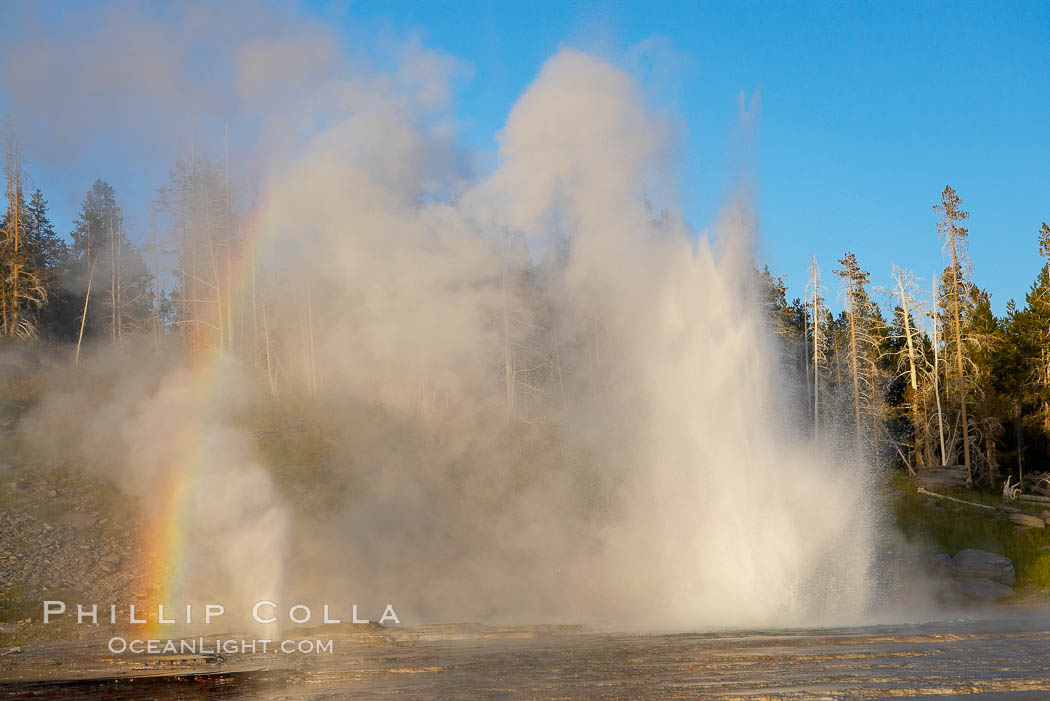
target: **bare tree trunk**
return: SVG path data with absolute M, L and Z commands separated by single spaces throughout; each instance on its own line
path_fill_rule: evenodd
M 929 405 L 926 392 L 922 392 L 920 395 L 922 409 L 923 465 L 924 466 L 934 465 L 934 449 L 932 443 L 932 436 L 929 424 L 930 415 Z
M 315 345 L 313 325 L 312 292 L 310 283 L 307 280 L 306 293 L 306 311 L 305 338 L 307 369 L 307 380 L 308 390 L 311 395 L 316 395 L 318 386 L 317 375 Z
M 806 318 L 810 310 L 810 291 L 806 290 L 803 294 L 802 301 L 802 352 L 805 357 L 805 393 L 807 398 L 806 402 L 813 408 L 813 379 L 810 375 L 811 366 L 810 361 L 810 319 Z M 816 356 L 814 356 L 814 365 L 816 365 Z M 816 415 L 814 418 L 816 424 Z
M 813 355 L 814 359 L 813 368 L 813 422 L 815 435 L 819 433 L 820 401 L 820 356 L 819 351 L 820 325 L 819 316 L 820 310 L 819 303 L 819 299 L 814 299 L 814 329 L 813 338 L 814 350 Z
M 20 179 L 21 169 L 19 155 L 13 132 L 7 131 L 7 192 L 9 220 L 7 235 L 12 246 L 11 271 L 10 277 L 11 285 L 10 307 L 8 308 L 5 293 L 5 332 L 15 336 L 19 331 L 21 299 L 20 280 L 22 274 L 20 264 L 21 236 L 20 223 L 20 200 L 21 188 Z
M 513 415 L 515 408 L 515 383 L 513 351 L 510 335 L 510 326 L 507 291 L 506 286 L 506 272 L 504 271 L 501 278 L 502 319 L 503 333 L 505 379 L 506 407 L 508 415 Z
M 267 365 L 267 377 L 272 395 L 277 396 L 276 374 L 271 351 L 271 343 L 268 320 L 267 309 L 264 302 L 262 312 L 266 363 Z
M 226 208 L 226 241 L 225 245 L 226 271 L 226 311 L 225 315 L 227 327 L 227 335 L 229 347 L 233 348 L 234 339 L 232 290 L 231 267 L 231 250 L 233 243 L 233 233 L 232 204 L 230 190 L 230 170 L 228 140 L 228 122 L 224 130 L 225 152 L 225 186 Z
M 849 310 L 848 315 L 850 330 L 850 350 L 852 369 L 852 378 L 855 414 L 855 427 L 856 443 L 858 450 L 861 442 L 861 417 L 859 383 L 859 362 L 856 337 L 856 316 L 853 278 L 848 277 L 848 296 Z
M 86 318 L 92 285 L 94 269 L 97 262 L 97 255 L 89 267 L 89 277 L 83 310 L 80 321 L 80 324 L 74 359 L 74 366 L 79 366 L 79 358 L 85 326 Z
M 10 200 L 11 227 L 13 242 L 12 277 L 12 304 L 11 335 L 18 334 L 21 299 L 19 286 L 21 273 L 19 264 L 20 246 L 21 240 L 19 202 L 20 180 L 19 175 L 20 165 L 16 156 L 12 166 L 14 183 Z
M 184 269 L 179 268 L 178 273 L 179 274 L 182 299 L 178 300 L 179 306 L 181 310 L 179 314 L 180 322 L 186 324 L 187 333 L 189 333 L 188 344 L 193 351 L 197 350 L 197 339 L 198 333 L 197 322 L 194 312 L 197 306 L 190 301 L 195 291 L 191 289 L 191 279 Z M 182 245 L 184 249 L 189 246 L 185 227 L 183 227 L 182 239 Z
M 208 242 L 215 292 L 216 324 L 218 335 L 218 347 L 221 349 L 225 348 L 225 331 L 226 325 L 224 319 L 224 308 L 221 284 L 215 250 L 214 242 L 209 235 Z
M 1042 350 L 1042 359 L 1041 367 L 1043 378 L 1044 388 L 1050 391 L 1050 349 L 1046 349 L 1046 340 L 1044 340 L 1044 347 Z M 1050 400 L 1044 400 L 1043 405 L 1043 427 L 1045 435 L 1050 438 Z M 1047 440 L 1047 448 L 1050 452 L 1050 440 Z
M 997 458 L 995 448 L 995 441 L 993 437 L 991 424 L 994 419 L 989 419 L 985 424 L 984 438 L 985 442 L 985 457 L 988 467 L 988 479 L 991 486 L 994 487 L 998 480 L 998 469 Z
M 225 272 L 226 290 L 225 298 L 226 306 L 225 318 L 227 325 L 227 332 L 228 346 L 232 351 L 234 344 L 233 303 L 232 298 L 232 274 L 231 251 L 230 252 L 231 243 L 228 242 L 226 248 Z
M 116 278 L 117 280 L 115 241 L 113 230 L 112 214 L 109 214 L 108 229 L 110 241 L 111 277 L 110 291 L 111 321 L 110 325 L 111 341 L 114 345 L 116 342 L 116 315 L 117 311 L 116 294 Z
M 941 466 L 947 465 L 947 455 L 945 445 L 943 416 L 940 398 L 939 381 L 939 354 L 937 329 L 938 325 L 938 298 L 935 279 L 932 283 L 932 299 L 933 303 L 932 316 L 932 327 L 934 355 L 934 388 L 936 400 L 941 457 Z
M 1022 433 L 1023 429 L 1022 424 L 1022 417 L 1020 404 L 1018 403 L 1014 406 L 1015 412 L 1015 432 L 1017 455 L 1017 464 L 1019 479 L 1019 484 L 1023 479 L 1023 459 L 1022 454 L 1023 438 Z
M 814 435 L 816 436 L 819 432 L 820 400 L 820 362 L 823 354 L 822 349 L 822 339 L 820 321 L 821 313 L 820 298 L 820 281 L 819 268 L 814 254 L 811 261 L 812 275 L 812 283 L 814 291 L 813 302 L 813 413 Z
M 918 393 L 918 375 L 916 365 L 916 355 L 910 322 L 910 312 L 908 304 L 908 296 L 905 290 L 901 272 L 898 270 L 896 276 L 901 303 L 906 336 L 909 362 L 909 371 L 911 391 L 911 401 L 913 432 L 913 448 L 917 467 L 924 467 L 924 461 L 920 445 L 920 431 Z
M 957 358 L 957 376 L 961 416 L 964 463 L 967 470 L 968 480 L 972 480 L 972 475 L 968 434 L 968 423 L 966 403 L 966 395 L 962 341 L 961 340 L 961 306 L 959 296 L 958 271 L 956 244 L 956 235 L 954 223 L 950 221 L 950 234 L 952 261 L 952 279 L 954 328 Z
M 870 385 L 870 399 L 869 403 L 872 425 L 873 447 L 873 466 L 878 467 L 880 463 L 879 458 L 879 418 L 881 415 L 881 403 L 877 391 L 876 383 L 878 379 L 877 364 L 876 354 L 872 353 L 870 361 L 870 365 L 871 373 L 869 387 Z
M 257 283 L 256 278 L 257 274 L 256 263 L 253 259 L 251 266 L 251 294 L 252 316 L 252 344 L 257 343 L 258 335 L 258 313 L 257 290 Z
M 159 247 L 155 224 L 155 212 L 151 211 L 150 225 L 153 260 L 154 294 L 153 313 L 153 335 L 155 350 L 159 350 L 160 322 L 160 296 L 159 273 Z
M 122 280 L 122 266 L 121 262 L 122 254 L 122 247 L 119 233 L 115 232 L 116 241 L 115 245 L 116 253 L 115 275 L 116 297 L 116 333 L 118 342 L 122 341 L 123 321 Z
M 877 412 L 876 413 L 873 409 L 871 418 L 872 422 L 873 450 L 873 465 L 878 468 L 879 464 L 879 428 Z
M 558 381 L 561 398 L 564 399 L 565 391 L 564 379 L 560 359 L 560 344 L 556 320 L 552 320 L 550 337 L 551 339 L 551 347 L 552 357 Z M 550 291 L 548 289 L 547 294 L 547 306 L 553 308 Z

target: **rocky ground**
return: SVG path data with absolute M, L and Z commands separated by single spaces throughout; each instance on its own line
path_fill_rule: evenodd
M 892 480 L 885 502 L 895 528 L 911 546 L 921 550 L 912 565 L 921 566 L 937 584 L 941 598 L 963 598 L 969 600 L 1047 603 L 1050 598 L 1050 498 L 1026 484 L 1025 492 L 1015 491 L 1007 494 L 984 483 L 975 488 L 965 486 L 965 471 L 953 468 L 926 469 L 911 477 L 899 475 Z M 985 558 L 990 567 L 982 575 L 974 557 Z M 1010 565 L 1010 572 L 1005 566 L 996 569 L 990 565 L 997 557 Z
M 983 602 L 999 601 L 1011 597 L 1016 593 L 1013 587 L 1018 583 L 1014 565 L 1010 559 L 997 554 L 977 549 L 964 549 L 952 556 L 931 547 L 924 552 L 924 565 L 936 575 L 940 588 L 938 595 L 944 600 L 968 599 Z
M 90 627 L 71 625 L 70 616 L 45 626 L 41 620 L 43 600 L 54 599 L 75 603 L 125 606 L 148 599 L 150 593 L 142 576 L 144 525 L 134 503 L 105 479 L 74 467 L 44 467 L 19 453 L 11 430 L 0 427 L 0 449 L 12 445 L 12 450 L 0 450 L 0 649 L 38 639 L 74 638 L 84 634 Z M 934 584 L 936 596 L 944 602 L 999 602 L 1018 598 L 1018 593 L 1045 592 L 1046 585 L 1031 573 L 1044 564 L 1050 574 L 1050 529 L 1044 528 L 1050 512 L 1040 513 L 1041 505 L 1018 502 L 978 505 L 962 503 L 958 499 L 918 494 L 915 484 L 900 484 L 892 489 L 894 499 L 909 499 L 912 510 L 898 517 L 899 526 L 906 517 L 919 526 L 906 555 L 892 555 L 905 579 L 915 572 L 924 572 Z M 987 524 L 995 529 L 965 536 L 956 544 L 943 536 L 976 524 Z M 959 491 L 955 494 L 970 500 L 988 499 Z M 992 550 L 1014 555 L 1014 561 Z
M 140 561 L 138 535 L 143 530 L 132 505 L 112 486 L 97 478 L 72 469 L 45 468 L 35 464 L 2 462 L 11 457 L 0 451 L 0 644 L 10 644 L 21 639 L 56 636 L 65 633 L 61 624 L 42 625 L 42 602 L 47 599 L 102 604 L 131 602 L 141 582 L 135 563 Z M 0 445 L 8 445 L 9 436 L 0 435 Z
M 333 642 L 331 654 L 236 653 L 219 655 L 114 656 L 92 641 L 46 643 L 0 659 L 0 697 L 17 699 L 64 698 L 125 700 L 156 699 L 374 699 L 378 698 L 445 699 L 693 699 L 851 701 L 897 698 L 918 699 L 1044 700 L 1050 697 L 1045 651 L 1050 644 L 1050 609 L 1002 612 L 1001 617 L 860 628 L 751 632 L 648 634 L 583 631 L 553 627 L 432 626 L 421 628 L 317 632 L 317 636 Z M 75 665 L 55 666 L 55 660 L 77 660 Z M 303 632 L 294 639 L 309 640 L 316 634 Z

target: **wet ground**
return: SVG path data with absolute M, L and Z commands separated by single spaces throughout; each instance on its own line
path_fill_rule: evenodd
M 487 628 L 478 626 L 439 626 L 295 636 L 332 639 L 332 653 L 158 656 L 109 654 L 106 639 L 0 649 L 0 698 L 217 699 L 329 699 L 386 697 L 460 699 L 490 698 L 581 699 L 846 699 L 909 698 L 1050 699 L 1050 612 L 1043 610 L 923 624 L 836 629 L 725 633 L 644 635 L 588 632 L 566 627 Z

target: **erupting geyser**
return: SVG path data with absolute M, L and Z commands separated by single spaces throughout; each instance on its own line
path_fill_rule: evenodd
M 874 528 L 864 472 L 797 435 L 782 417 L 792 410 L 768 325 L 752 284 L 753 221 L 744 202 L 731 205 L 710 234 L 697 236 L 682 222 L 673 187 L 673 129 L 646 110 L 631 77 L 604 61 L 567 49 L 551 59 L 514 107 L 501 134 L 499 166 L 479 182 L 464 185 L 461 156 L 443 120 L 434 118 L 435 94 L 367 76 L 318 86 L 316 103 L 296 134 L 312 134 L 292 157 L 285 142 L 264 169 L 272 174 L 247 231 L 251 263 L 252 310 L 265 312 L 265 370 L 269 381 L 260 381 L 244 354 L 211 353 L 157 382 L 125 380 L 75 446 L 79 455 L 118 455 L 119 481 L 155 512 L 155 543 L 164 568 L 147 605 L 225 603 L 227 611 L 261 600 L 319 603 L 352 600 L 377 611 L 392 602 L 403 623 L 467 620 L 607 623 L 613 627 L 694 628 L 844 621 L 864 611 Z M 247 416 L 255 402 L 286 402 L 298 392 L 323 415 L 324 464 L 313 466 L 340 503 L 323 509 L 295 506 L 306 489 L 272 475 L 290 474 L 300 457 L 259 457 Z M 45 403 L 35 418 L 46 426 L 56 408 L 88 401 L 82 392 Z M 250 299 L 234 289 L 229 319 Z
M 492 175 L 447 203 L 418 203 L 417 189 L 443 143 L 402 117 L 392 120 L 384 103 L 368 105 L 322 134 L 270 192 L 268 213 L 288 251 L 306 239 L 328 253 L 321 261 L 309 245 L 302 253 L 339 309 L 329 311 L 318 360 L 330 380 L 397 411 L 414 412 L 454 435 L 451 458 L 425 454 L 411 472 L 395 470 L 347 508 L 340 545 L 355 565 L 347 586 L 374 591 L 427 619 L 487 617 L 533 620 L 604 620 L 616 625 L 667 627 L 792 623 L 857 615 L 865 603 L 871 531 L 863 474 L 793 436 L 780 415 L 790 410 L 776 366 L 770 333 L 751 285 L 752 220 L 742 203 L 730 208 L 715 230 L 720 252 L 683 226 L 673 194 L 670 128 L 646 111 L 630 77 L 601 60 L 567 49 L 551 59 L 516 104 L 501 135 L 500 165 Z M 554 448 L 478 452 L 491 425 L 477 417 L 503 414 L 509 405 L 517 420 L 551 424 Z M 382 475 L 383 451 L 373 453 Z

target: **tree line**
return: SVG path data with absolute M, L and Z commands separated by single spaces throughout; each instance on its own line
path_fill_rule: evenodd
M 816 436 L 841 430 L 875 464 L 895 464 L 910 470 L 946 465 L 964 465 L 972 479 L 995 483 L 1006 473 L 1025 476 L 1050 469 L 1050 227 L 1043 222 L 1033 243 L 1044 262 L 1020 309 L 1012 300 L 1001 318 L 992 313 L 988 292 L 973 282 L 964 205 L 953 188 L 946 186 L 934 208 L 939 215 L 937 230 L 945 242 L 945 266 L 938 279 L 924 285 L 911 273 L 894 266 L 891 286 L 876 288 L 854 253 L 846 252 L 829 273 L 837 278 L 844 309 L 836 316 L 827 305 L 829 275 L 813 256 L 803 298 L 788 302 L 785 283 L 766 269 L 755 272 L 771 324 L 782 342 L 784 364 L 805 381 L 805 423 Z M 256 261 L 242 268 L 250 243 L 248 218 L 234 216 L 228 165 L 197 157 L 179 161 L 153 201 L 146 241 L 135 243 L 113 187 L 99 178 L 87 191 L 67 240 L 56 232 L 42 191 L 32 188 L 13 130 L 7 125 L 4 164 L 6 208 L 0 226 L 0 341 L 39 338 L 70 343 L 72 364 L 79 364 L 86 341 L 119 345 L 132 338 L 152 337 L 156 344 L 174 339 L 193 351 L 216 349 L 233 351 L 257 369 L 272 393 L 293 387 L 315 394 L 319 385 L 313 301 L 320 291 L 306 273 L 261 269 Z M 566 340 L 560 339 L 537 283 L 543 272 L 522 259 L 522 246 L 507 243 L 509 260 L 498 280 L 500 305 L 492 317 L 501 346 L 494 350 L 493 374 L 509 414 L 523 416 L 548 388 L 564 388 Z M 583 330 L 576 361 L 600 363 L 600 329 Z M 887 320 L 877 298 L 894 310 Z
M 839 279 L 844 308 L 837 317 L 827 309 L 823 270 L 814 256 L 803 298 L 787 303 L 785 283 L 765 269 L 760 274 L 768 312 L 783 343 L 786 365 L 804 378 L 811 425 L 817 435 L 832 423 L 845 426 L 858 450 L 866 452 L 875 464 L 893 463 L 912 471 L 937 466 L 964 466 L 971 481 L 995 485 L 1008 473 L 1020 480 L 1050 470 L 1050 227 L 1044 222 L 1036 229 L 1032 249 L 1044 262 L 1026 295 L 1023 308 L 1010 300 L 1003 317 L 992 312 L 989 293 L 974 282 L 963 201 L 953 188 L 946 185 L 933 209 L 940 216 L 936 228 L 944 243 L 945 266 L 937 279 L 921 285 L 914 273 L 892 266 L 892 285 L 876 289 L 854 253 L 845 252 L 832 272 Z M 893 312 L 887 319 L 875 297 L 880 297 Z
M 87 191 L 67 240 L 58 234 L 48 215 L 48 203 L 40 189 L 31 189 L 16 136 L 8 123 L 5 138 L 5 210 L 0 225 L 0 339 L 10 340 L 42 338 L 74 344 L 73 363 L 79 363 L 84 342 L 106 340 L 115 345 L 130 337 L 175 335 L 195 349 L 230 346 L 235 331 L 233 320 L 228 318 L 231 266 L 236 247 L 245 243 L 234 235 L 228 183 L 217 163 L 195 158 L 177 163 L 166 184 L 158 189 L 152 203 L 148 243 L 133 243 L 123 207 L 112 186 L 98 178 Z M 162 269 L 174 275 L 174 282 L 161 287 Z M 163 218 L 167 231 L 158 232 L 155 218 Z
M 150 338 L 156 347 L 174 342 L 194 354 L 216 351 L 234 353 L 260 372 L 273 395 L 288 387 L 314 394 L 319 386 L 312 282 L 307 271 L 266 269 L 252 259 L 252 216 L 234 211 L 228 164 L 195 154 L 177 162 L 150 202 L 148 229 L 135 242 L 126 213 L 112 185 L 99 178 L 88 188 L 67 238 L 59 235 L 49 217 L 47 199 L 34 187 L 10 121 L 4 127 L 5 206 L 0 224 L 0 344 L 36 341 L 69 345 L 72 365 L 82 364 L 88 345 L 106 343 L 117 346 Z

